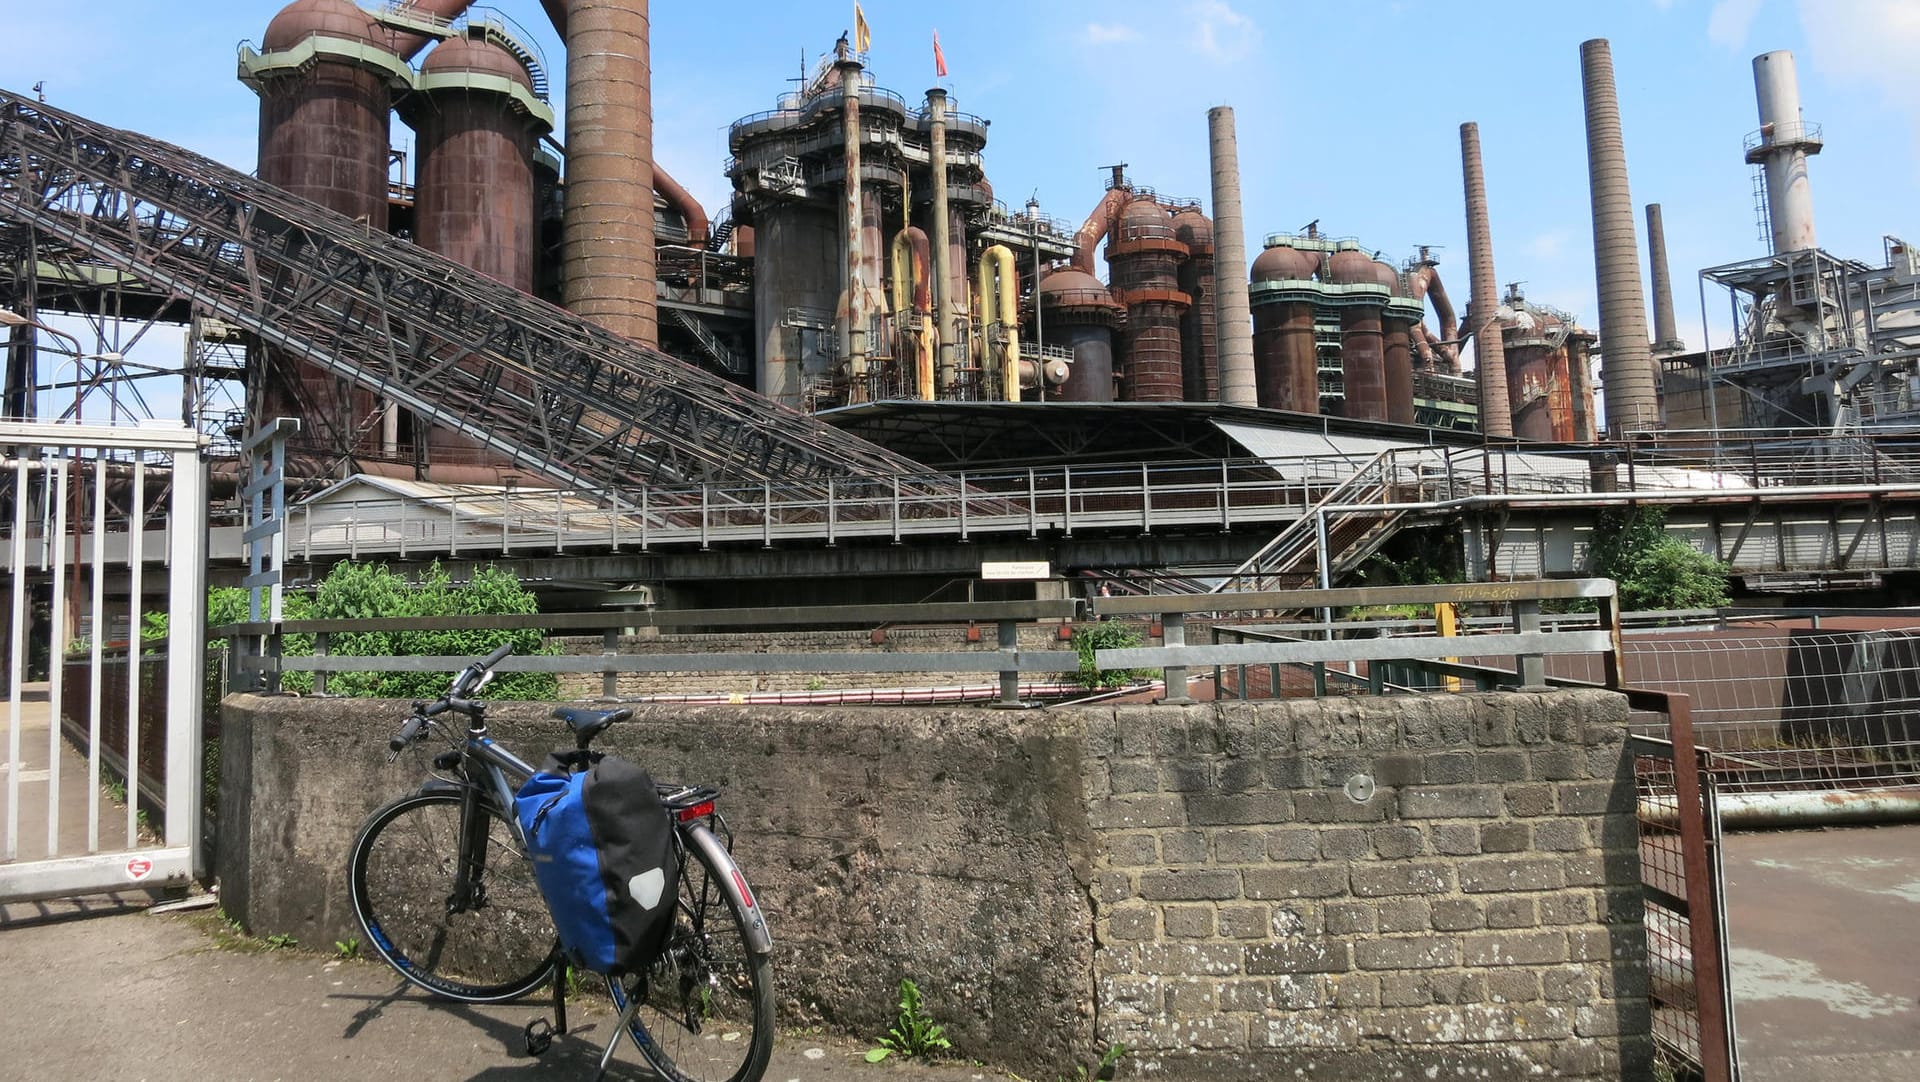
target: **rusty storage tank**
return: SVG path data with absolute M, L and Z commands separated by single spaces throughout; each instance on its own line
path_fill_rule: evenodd
M 526 67 L 507 49 L 481 36 L 457 35 L 433 48 L 422 66 L 416 92 L 401 102 L 401 113 L 418 133 L 416 242 L 522 291 L 532 291 L 536 245 L 534 154 L 540 138 L 553 130 L 552 110 L 534 95 L 534 83 Z
M 1414 339 L 1424 313 L 1420 299 L 1416 299 L 1410 279 L 1385 263 L 1376 261 L 1375 270 L 1382 283 L 1388 285 L 1392 294 L 1383 315 L 1383 373 L 1388 421 L 1401 424 L 1414 424 L 1415 408 L 1413 375 L 1414 363 Z
M 400 101 L 400 113 L 418 134 L 415 235 L 418 244 L 524 292 L 533 292 L 540 225 L 534 161 L 539 139 L 553 130 L 553 111 L 535 95 L 532 74 L 512 52 L 477 31 L 453 36 L 434 47 L 423 64 L 414 92 Z M 484 460 L 490 456 L 470 440 L 434 428 L 424 433 L 432 461 Z M 524 377 L 506 375 L 502 390 L 527 395 L 533 387 Z
M 1497 315 L 1507 362 L 1509 399 L 1515 438 L 1537 442 L 1573 440 L 1574 425 L 1571 388 L 1568 383 L 1566 343 L 1570 323 L 1558 312 L 1528 303 L 1517 291 L 1510 291 Z
M 1381 283 L 1375 263 L 1352 242 L 1342 242 L 1329 259 L 1330 299 L 1340 309 L 1341 363 L 1343 386 L 1343 416 L 1354 419 L 1383 420 L 1387 418 L 1382 318 L 1391 291 Z
M 1259 406 L 1312 414 L 1320 413 L 1313 309 L 1324 295 L 1317 278 L 1321 264 L 1321 255 L 1272 238 L 1252 266 L 1249 293 L 1253 324 L 1256 384 Z
M 1180 322 L 1191 298 L 1179 288 L 1178 267 L 1188 252 L 1176 235 L 1167 210 L 1149 197 L 1130 200 L 1108 242 L 1107 253 L 1114 294 L 1127 309 L 1127 328 L 1121 376 L 1124 399 L 1141 402 L 1178 402 L 1184 399 Z
M 259 54 L 243 49 L 239 75 L 259 96 L 258 178 L 385 232 L 389 221 L 388 168 L 390 116 L 394 89 L 408 84 L 411 74 L 404 60 L 389 50 L 391 35 L 349 0 L 295 0 L 269 21 Z M 319 447 L 324 461 L 343 453 L 372 450 L 365 423 L 377 407 L 371 392 L 347 388 L 327 371 L 269 351 L 269 376 L 257 407 L 263 416 L 295 416 L 306 420 L 304 444 Z
M 1114 401 L 1113 330 L 1122 313 L 1106 287 L 1092 275 L 1072 266 L 1053 269 L 1042 278 L 1038 293 L 1049 344 L 1073 350 L 1074 358 L 1068 378 L 1053 397 L 1063 401 L 1106 402 Z
M 1179 207 L 1172 219 L 1176 237 L 1188 249 L 1188 258 L 1179 268 L 1178 287 L 1192 299 L 1181 321 L 1183 384 L 1186 401 L 1219 401 L 1219 357 L 1216 318 L 1214 225 L 1195 202 Z

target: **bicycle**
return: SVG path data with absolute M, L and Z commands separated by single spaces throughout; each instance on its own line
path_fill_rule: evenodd
M 558 1031 L 564 1033 L 565 960 L 526 857 L 525 836 L 513 812 L 513 793 L 536 769 L 492 740 L 479 694 L 512 647 L 503 646 L 461 670 L 442 699 L 417 703 L 389 744 L 388 762 L 436 734 L 451 745 L 431 758 L 432 780 L 374 812 L 362 827 L 349 853 L 348 882 L 352 908 L 371 948 L 406 981 L 440 998 L 471 1004 L 518 1000 L 552 981 Z M 605 981 L 621 1018 L 599 1065 L 603 1073 L 624 1031 L 652 1069 L 671 1082 L 758 1082 L 771 1054 L 774 1011 L 769 929 L 744 877 L 731 857 L 732 834 L 717 807 L 718 789 L 660 784 L 660 794 L 674 821 L 679 893 L 674 926 L 660 959 L 646 972 Z M 568 724 L 580 749 L 633 712 L 560 707 L 552 715 Z M 527 1026 L 529 1052 L 542 1052 L 553 1031 Z M 440 719 L 450 712 L 466 719 L 465 731 Z

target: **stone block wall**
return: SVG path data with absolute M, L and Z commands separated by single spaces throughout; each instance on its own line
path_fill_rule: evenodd
M 1102 1035 L 1184 1075 L 1232 1078 L 1644 1077 L 1650 1054 L 1633 783 L 1623 745 L 1627 709 L 1622 698 L 1599 691 L 1296 702 L 1186 709 L 1123 707 L 1091 747 L 1090 822 L 1095 832 L 1096 965 Z
M 1605 692 L 1557 692 L 1038 710 L 646 706 L 600 741 L 658 776 L 722 785 L 741 862 L 771 920 L 782 1026 L 820 1023 L 870 1038 L 893 1021 L 897 980 L 912 977 L 962 1053 L 1041 1079 L 1067 1075 L 1113 1041 L 1128 1046 L 1134 1071 L 1169 1079 L 1642 1078 L 1650 1056 L 1632 783 L 1623 748 L 1625 702 Z M 395 702 L 232 696 L 225 703 L 218 870 L 225 909 L 255 932 L 323 943 L 355 934 L 342 891 L 345 850 L 364 815 L 422 780 L 418 763 L 385 764 L 385 743 L 405 709 Z M 544 703 L 497 706 L 495 737 L 535 759 L 563 740 Z

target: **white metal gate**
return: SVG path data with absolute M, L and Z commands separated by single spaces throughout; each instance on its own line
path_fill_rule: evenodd
M 181 426 L 110 427 L 97 425 L 0 422 L 0 568 L 5 574 L 0 621 L 8 645 L 0 810 L 0 902 L 184 883 L 200 865 L 207 504 L 201 436 Z M 165 636 L 142 641 L 142 625 L 153 614 L 165 614 Z

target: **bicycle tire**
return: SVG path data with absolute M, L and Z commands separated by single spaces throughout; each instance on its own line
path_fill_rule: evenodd
M 372 814 L 354 841 L 348 865 L 349 897 L 369 946 L 405 980 L 441 998 L 470 1003 L 502 1002 L 521 998 L 551 980 L 560 960 L 550 914 L 533 878 L 532 869 L 502 813 L 489 802 L 483 804 L 488 817 L 487 850 L 483 859 L 481 904 L 457 913 L 449 912 L 458 862 L 462 793 L 449 791 L 416 793 L 390 803 Z
M 631 986 L 645 985 L 646 996 L 627 1027 L 628 1036 L 648 1064 L 667 1082 L 759 1082 L 772 1052 L 775 1008 L 770 959 L 749 949 L 746 915 L 731 895 L 719 887 L 723 874 L 697 846 L 684 846 L 676 923 L 661 958 L 643 975 L 606 979 L 616 1009 L 625 1010 Z

